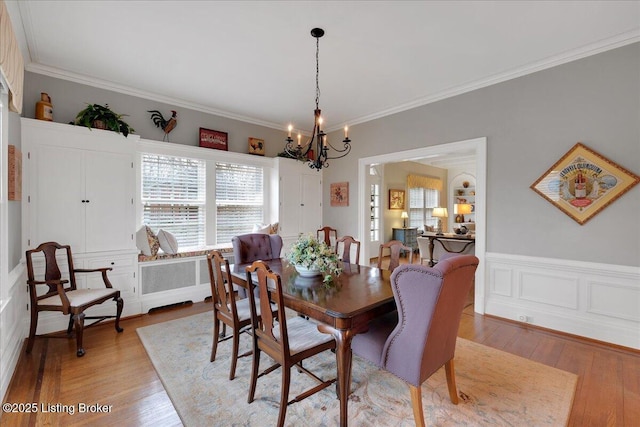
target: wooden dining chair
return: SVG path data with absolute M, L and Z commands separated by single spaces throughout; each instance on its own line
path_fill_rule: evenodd
M 282 373 L 280 407 L 277 425 L 281 427 L 284 423 L 288 405 L 302 400 L 320 391 L 334 383 L 336 379 L 324 381 L 302 366 L 303 360 L 327 350 L 335 350 L 336 342 L 332 335 L 319 332 L 315 323 L 309 321 L 302 317 L 293 317 L 288 319 L 285 312 L 281 279 L 279 275 L 271 271 L 267 264 L 261 261 L 257 261 L 246 268 L 247 283 L 251 285 L 257 281 L 259 300 L 255 298 L 254 293 L 249 291 L 253 336 L 253 361 L 248 403 L 253 402 L 258 378 L 271 372 L 281 366 Z M 288 401 L 291 373 L 291 369 L 295 364 L 300 372 L 303 372 L 321 383 Z M 264 351 L 276 363 L 259 374 L 260 353 Z M 276 305 L 278 311 L 271 316 L 264 315 L 271 310 L 270 300 Z M 260 321 L 258 314 L 258 304 L 262 313 L 262 321 Z
M 402 241 L 396 240 L 392 240 L 382 244 L 380 244 L 378 260 L 377 265 L 378 268 L 382 268 L 382 262 L 385 249 L 389 249 L 390 253 L 390 260 L 388 268 L 389 271 L 393 271 L 397 267 L 400 265 L 400 256 L 403 251 L 407 251 L 408 255 L 408 263 L 412 265 L 413 256 L 413 252 L 412 248 L 404 245 Z
M 82 357 L 85 353 L 83 345 L 83 333 L 85 329 L 107 319 L 115 318 L 115 328 L 118 333 L 123 331 L 119 324 L 123 308 L 123 301 L 118 290 L 113 288 L 106 273 L 113 268 L 83 269 L 74 268 L 72 253 L 70 245 L 61 245 L 55 242 L 41 243 L 37 248 L 26 251 L 26 257 L 31 317 L 30 329 L 26 351 L 28 354 L 32 351 L 36 335 L 39 313 L 43 311 L 60 311 L 65 315 L 69 314 L 69 324 L 66 332 L 69 337 L 74 327 L 76 336 L 77 357 Z M 105 288 L 99 289 L 77 289 L 76 273 L 101 273 Z M 116 316 L 85 316 L 85 310 L 109 300 L 116 301 Z M 68 279 L 62 279 L 62 274 L 56 256 L 61 254 L 66 259 Z M 42 274 L 40 267 L 40 256 L 44 256 L 44 265 Z M 94 322 L 86 326 L 84 324 L 85 319 L 94 319 Z M 45 293 L 39 292 L 38 287 L 42 290 L 43 285 L 47 287 Z M 33 258 L 37 258 L 36 265 Z
M 214 250 L 207 255 L 207 260 L 213 303 L 213 318 L 214 324 L 212 346 L 210 362 L 215 361 L 218 343 L 232 338 L 233 342 L 229 380 L 234 380 L 238 358 L 251 355 L 251 351 L 238 355 L 240 334 L 251 331 L 251 317 L 248 298 L 237 300 L 233 286 L 228 274 L 230 270 L 228 259 L 223 258 L 221 252 Z M 233 335 L 226 335 L 226 325 L 231 329 Z M 221 322 L 223 327 L 222 333 L 220 333 L 220 326 Z
M 421 386 L 429 377 L 444 365 L 450 400 L 457 405 L 458 399 L 455 381 L 454 356 L 460 319 L 466 298 L 474 283 L 474 277 L 478 264 L 478 258 L 470 255 L 444 256 L 434 268 L 419 265 L 403 265 L 395 269 L 391 275 L 391 284 L 397 308 L 397 314 L 386 315 L 371 322 L 367 332 L 356 335 L 352 341 L 352 352 L 408 383 L 416 426 L 425 426 L 422 403 Z
M 336 241 L 335 249 L 335 253 L 338 254 L 341 260 L 346 263 L 351 263 L 351 246 L 353 245 L 355 248 L 355 258 L 353 264 L 359 264 L 360 248 L 360 241 L 355 240 L 352 236 L 344 236 Z M 339 248 L 342 244 L 342 252 L 339 252 Z
M 334 243 L 337 239 L 337 230 L 329 226 L 325 226 L 317 230 L 316 236 L 318 240 L 323 240 L 329 248 L 333 247 L 331 238 L 333 237 Z

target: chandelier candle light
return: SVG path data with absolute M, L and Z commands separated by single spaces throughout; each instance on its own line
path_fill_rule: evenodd
M 285 152 L 290 156 L 300 161 L 307 161 L 310 168 L 318 170 L 329 166 L 328 160 L 333 159 L 337 159 L 346 156 L 351 150 L 351 141 L 348 137 L 348 127 L 345 125 L 344 132 L 343 149 L 338 149 L 329 142 L 325 133 L 322 128 L 323 121 L 319 104 L 320 93 L 319 84 L 319 40 L 324 34 L 324 30 L 319 28 L 315 28 L 311 30 L 311 34 L 316 40 L 316 92 L 314 116 L 314 125 L 311 137 L 306 143 L 302 143 L 302 135 L 298 132 L 297 139 L 297 145 L 292 138 L 293 125 L 288 125 L 288 136 L 286 139 Z M 329 155 L 329 147 L 339 154 L 333 155 Z M 310 154 L 313 149 L 314 159 Z

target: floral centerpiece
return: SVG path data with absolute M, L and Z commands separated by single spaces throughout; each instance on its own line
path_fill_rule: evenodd
M 336 254 L 323 242 L 318 241 L 313 235 L 309 234 L 301 236 L 292 246 L 290 250 L 286 255 L 286 259 L 295 266 L 301 276 L 308 276 L 324 274 L 324 282 L 330 282 L 332 279 L 332 275 L 339 275 L 343 269 L 340 266 L 340 262 Z

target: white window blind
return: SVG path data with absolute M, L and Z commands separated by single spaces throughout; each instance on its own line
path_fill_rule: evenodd
M 432 218 L 431 214 L 434 207 L 438 207 L 439 199 L 439 191 L 435 189 L 417 187 L 409 189 L 409 221 L 410 227 L 415 227 L 422 228 L 426 225 L 431 226 L 436 226 L 437 222 L 437 218 Z
M 142 191 L 143 217 L 144 223 L 157 233 L 161 228 L 175 235 L 180 247 L 201 246 L 205 244 L 206 171 L 206 163 L 201 160 L 172 156 L 150 154 L 144 153 L 142 157 Z
M 232 237 L 236 235 L 250 233 L 254 225 L 263 221 L 263 167 L 225 163 L 216 163 L 216 204 L 217 214 L 216 231 L 217 243 L 223 243 L 230 242 Z

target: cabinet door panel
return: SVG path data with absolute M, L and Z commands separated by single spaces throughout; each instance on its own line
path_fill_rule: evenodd
M 84 182 L 82 162 L 82 152 L 78 150 L 47 146 L 40 146 L 37 152 L 36 166 L 33 174 L 37 187 L 32 201 L 32 205 L 35 227 L 32 244 L 33 247 L 47 241 L 55 241 L 61 244 L 69 244 L 74 252 L 84 252 L 85 248 L 84 235 L 85 216 L 84 189 Z
M 85 152 L 86 173 L 86 196 L 89 201 L 86 205 L 87 212 L 86 219 L 86 252 L 117 250 L 133 246 L 131 225 L 134 223 L 132 202 L 134 182 L 131 156 L 127 154 L 96 152 Z
M 134 294 L 135 285 L 134 270 L 135 272 L 134 263 L 132 257 L 103 257 L 105 258 L 92 259 L 87 261 L 87 268 L 92 269 L 107 267 L 114 269 L 107 273 L 109 280 L 114 288 L 119 289 L 122 293 Z M 87 273 L 87 288 L 92 289 L 102 289 L 105 287 L 101 273 Z
M 320 176 L 308 174 L 301 175 L 301 182 L 302 186 L 301 191 L 302 206 L 300 212 L 300 220 L 301 232 L 315 234 L 318 229 L 322 227 L 322 189 Z
M 300 231 L 300 214 L 301 210 L 300 189 L 300 175 L 282 175 L 280 182 L 280 213 L 279 217 L 280 227 L 280 234 L 284 236 L 297 236 Z

